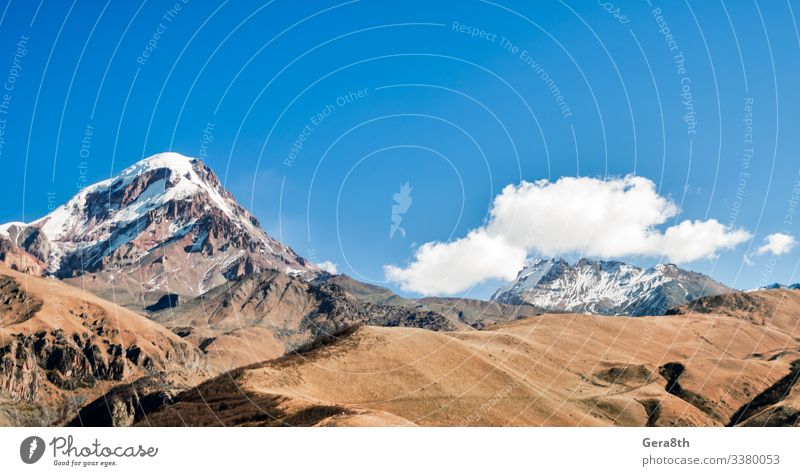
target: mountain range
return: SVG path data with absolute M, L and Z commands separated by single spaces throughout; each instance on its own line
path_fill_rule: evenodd
M 786 285 L 778 283 L 774 283 L 761 287 L 760 289 L 783 289 L 796 290 L 800 289 L 800 283 L 796 283 L 788 285 Z
M 137 162 L 114 177 L 89 186 L 44 217 L 28 224 L 16 222 L 0 225 L 0 259 L 12 268 L 37 275 L 50 275 L 139 312 L 157 311 L 197 297 L 223 284 L 273 269 L 308 281 L 322 274 L 322 270 L 264 232 L 256 219 L 234 199 L 211 169 L 201 161 L 174 153 L 162 153 Z M 583 259 L 572 265 L 561 259 L 530 260 L 516 279 L 499 289 L 492 298 L 495 303 L 530 306 L 551 312 L 586 312 L 608 315 L 658 315 L 673 307 L 705 295 L 728 293 L 731 289 L 703 275 L 682 270 L 674 265 L 658 265 L 648 270 L 620 262 Z
M 529 261 L 520 272 L 515 280 L 500 288 L 492 297 L 493 301 L 509 304 L 527 304 L 551 312 L 576 312 L 607 315 L 662 315 L 669 309 L 708 295 L 727 294 L 734 290 L 702 274 L 683 270 L 672 264 L 661 264 L 646 269 L 617 261 L 590 260 L 585 258 L 572 265 L 562 259 L 537 259 Z
M 417 329 L 366 326 L 354 329 L 329 343 L 236 370 L 179 393 L 133 419 L 135 426 L 215 425 L 308 426 L 796 426 L 800 420 L 800 349 L 799 344 L 800 292 L 771 290 L 703 298 L 702 306 L 688 306 L 666 317 L 612 318 L 580 314 L 541 315 L 476 330 L 443 333 Z M 758 308 L 742 313 L 739 298 L 758 300 Z
M 137 162 L 114 177 L 89 186 L 38 221 L 0 225 L 0 424 L 140 425 L 145 424 L 448 424 L 725 424 L 752 421 L 756 413 L 738 407 L 756 397 L 760 408 L 782 406 L 781 425 L 800 414 L 793 406 L 771 397 L 771 385 L 793 386 L 770 378 L 769 371 L 792 375 L 794 346 L 778 342 L 795 330 L 794 299 L 783 309 L 781 303 L 791 288 L 740 293 L 701 274 L 664 264 L 645 269 L 616 261 L 582 259 L 573 265 L 562 259 L 531 259 L 513 281 L 498 289 L 489 301 L 449 297 L 406 298 L 383 287 L 324 271 L 263 231 L 257 219 L 239 204 L 203 161 L 165 152 Z M 684 357 L 694 351 L 713 361 L 726 357 L 725 369 L 740 369 L 744 358 L 758 361 L 745 375 L 750 390 L 717 395 L 695 385 L 695 378 L 716 371 Z M 508 415 L 524 411 L 543 388 L 550 389 L 539 407 L 513 421 Z M 510 400 L 481 413 L 474 403 L 497 400 L 498 391 Z M 650 354 L 639 356 L 633 341 L 651 336 Z M 580 366 L 556 353 L 586 352 Z M 556 378 L 568 366 L 584 383 Z M 717 354 L 727 341 L 738 349 L 736 356 Z M 683 340 L 684 347 L 674 348 L 662 337 Z M 726 403 L 722 410 L 710 409 L 710 400 Z M 636 319 L 610 318 L 597 315 L 644 316 Z M 587 335 L 593 336 L 593 345 L 578 344 Z M 733 375 L 717 371 L 723 384 Z M 569 396 L 580 385 L 582 398 Z M 605 339 L 631 332 L 619 341 Z M 552 366 L 541 367 L 544 354 Z M 686 397 L 693 391 L 701 401 Z

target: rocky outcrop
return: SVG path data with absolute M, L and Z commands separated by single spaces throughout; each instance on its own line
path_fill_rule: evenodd
M 723 295 L 709 296 L 703 297 L 684 305 L 671 308 L 666 311 L 666 315 L 685 315 L 690 313 L 717 314 L 740 318 L 744 317 L 754 322 L 761 323 L 768 314 L 770 310 L 767 305 L 767 300 L 762 296 L 756 293 L 746 293 L 732 293 Z
M 759 325 L 779 328 L 788 333 L 794 333 L 800 326 L 800 314 L 796 310 L 800 302 L 800 291 L 788 289 L 767 289 L 763 290 L 732 293 L 721 295 L 704 297 L 681 306 L 673 307 L 667 311 L 667 315 L 686 315 L 694 313 L 734 318 L 739 320 L 752 322 Z
M 46 279 L 23 275 L 0 265 L 0 408 L 0 420 L 5 418 L 13 424 L 52 425 L 70 421 L 82 405 L 110 387 L 127 383 L 146 376 L 179 375 L 186 382 L 206 376 L 206 360 L 199 349 L 150 320 L 52 278 Z
M 82 387 L 92 387 L 99 381 L 121 381 L 131 376 L 134 372 L 147 373 L 155 371 L 157 367 L 151 356 L 145 355 L 138 346 L 125 347 L 110 340 L 114 338 L 115 331 L 99 328 L 93 336 L 87 333 L 67 335 L 60 330 L 38 332 L 33 335 L 15 334 L 13 339 L 0 348 L 0 388 L 5 396 L 20 401 L 33 402 L 46 381 L 62 390 L 75 390 Z
M 166 293 L 159 298 L 155 303 L 145 308 L 146 312 L 155 312 L 160 311 L 178 306 L 181 301 L 180 296 L 174 293 Z
M 16 240 L 18 245 L 28 253 L 33 256 L 38 260 L 43 262 L 47 262 L 51 249 L 51 245 L 47 237 L 39 228 L 28 227 L 21 230 Z
M 5 396 L 16 401 L 33 402 L 40 387 L 41 372 L 35 355 L 30 346 L 26 346 L 25 339 L 16 339 L 0 348 L 0 393 Z
M 43 303 L 40 299 L 31 296 L 20 287 L 16 280 L 8 276 L 0 275 L 0 326 L 8 326 L 21 323 L 26 321 L 33 317 L 41 308 Z
M 43 274 L 46 267 L 45 263 L 23 249 L 16 245 L 14 241 L 8 237 L 0 235 L 0 261 L 10 268 L 17 271 L 27 274 L 38 276 Z
M 187 344 L 181 343 L 166 351 L 166 358 L 149 355 L 136 345 L 127 346 L 86 334 L 67 335 L 58 330 L 49 332 L 39 332 L 33 335 L 17 335 L 0 348 L 0 397 L 18 403 L 36 403 L 42 394 L 54 387 L 56 391 L 77 392 L 90 389 L 101 382 L 123 382 L 139 375 L 156 375 L 162 373 L 163 369 L 184 366 L 187 372 L 202 372 L 205 365 L 201 354 Z M 113 331 L 103 335 L 112 337 Z
M 413 327 L 443 331 L 452 331 L 458 329 L 455 325 L 442 315 L 433 311 L 412 309 L 404 306 L 374 304 L 351 296 L 340 285 L 330 281 L 319 280 L 309 285 L 308 291 L 319 303 L 317 309 L 305 317 L 304 326 L 311 330 L 314 338 L 336 333 L 353 325 L 360 324 L 390 327 Z
M 344 274 L 335 275 L 323 274 L 313 280 L 313 284 L 331 283 L 337 285 L 336 293 L 340 294 L 344 293 L 350 296 L 375 305 L 400 307 L 413 309 L 420 314 L 431 312 L 444 317 L 449 321 L 450 327 L 464 329 L 469 327 L 480 329 L 491 324 L 513 321 L 524 317 L 542 314 L 542 310 L 529 305 L 513 305 L 460 297 L 427 297 L 418 299 L 404 298 L 399 296 L 387 288 L 371 284 L 360 282 Z
M 465 324 L 450 319 L 432 310 L 401 305 L 378 304 L 356 297 L 334 280 L 320 278 L 312 281 L 277 271 L 267 271 L 257 274 L 249 275 L 211 290 L 202 296 L 185 302 L 177 307 L 164 309 L 150 314 L 151 318 L 184 337 L 205 352 L 214 368 L 221 371 L 284 355 L 318 339 L 337 334 L 353 326 L 362 324 L 390 327 L 411 327 L 448 331 L 466 328 Z
M 145 414 L 170 402 L 173 397 L 185 388 L 175 385 L 171 382 L 168 374 L 160 373 L 138 379 L 130 383 L 119 385 L 113 388 L 108 392 L 83 407 L 75 418 L 69 422 L 67 426 L 100 427 L 117 427 L 130 426 L 141 419 Z
M 791 361 L 790 372 L 744 405 L 731 417 L 728 426 L 797 426 L 800 421 L 800 408 L 798 394 L 796 386 L 800 380 L 800 360 Z

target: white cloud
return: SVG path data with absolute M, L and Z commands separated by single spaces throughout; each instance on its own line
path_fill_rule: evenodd
M 432 242 L 422 245 L 416 252 L 414 262 L 405 269 L 390 265 L 384 267 L 387 280 L 399 283 L 404 290 L 415 292 L 425 295 L 457 293 L 479 282 L 489 279 L 497 279 L 512 280 L 525 263 L 526 251 L 522 248 L 511 245 L 501 236 L 492 236 L 482 229 L 470 232 L 466 237 L 448 243 Z
M 338 274 L 337 268 L 335 264 L 333 262 L 329 261 L 323 261 L 325 262 L 317 263 L 316 266 L 317 266 L 324 271 L 330 274 Z
M 715 220 L 699 221 L 686 220 L 662 230 L 658 228 L 678 214 L 678 207 L 669 199 L 658 194 L 652 181 L 642 177 L 628 176 L 606 180 L 588 178 L 564 177 L 555 182 L 544 180 L 508 186 L 495 198 L 487 224 L 472 231 L 465 237 L 449 243 L 434 242 L 423 245 L 416 252 L 412 263 L 406 267 L 384 266 L 387 279 L 397 282 L 402 289 L 428 295 L 457 293 L 488 279 L 513 279 L 524 264 L 524 257 L 531 253 L 549 256 L 573 253 L 604 258 L 619 258 L 632 255 L 664 257 L 677 264 L 715 256 L 720 250 L 733 248 L 752 237 L 747 231 L 729 229 Z
M 791 251 L 798 243 L 794 236 L 782 233 L 775 233 L 767 236 L 764 241 L 763 245 L 757 249 L 756 254 L 761 255 L 768 253 L 778 256 L 785 254 Z
M 661 255 L 665 256 L 671 261 L 677 263 L 685 263 L 707 258 L 712 258 L 721 250 L 734 248 L 739 244 L 750 239 L 752 235 L 744 230 L 732 230 L 713 219 L 706 221 L 695 220 L 697 221 L 686 220 L 674 226 L 668 227 L 662 236 L 652 236 L 653 248 L 649 255 L 657 256 Z

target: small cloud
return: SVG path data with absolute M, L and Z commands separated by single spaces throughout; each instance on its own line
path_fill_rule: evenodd
M 391 240 L 395 235 L 398 231 L 401 237 L 405 237 L 407 231 L 399 225 L 403 222 L 403 216 L 407 213 L 413 201 L 410 194 L 413 189 L 408 181 L 406 183 L 400 186 L 399 192 L 393 195 L 394 204 L 392 206 L 391 218 L 392 222 L 390 226 L 389 237 Z
M 791 251 L 798 243 L 794 236 L 783 233 L 775 233 L 767 236 L 764 241 L 763 245 L 757 249 L 756 254 L 761 255 L 768 253 L 778 256 L 785 254 Z
M 330 261 L 325 261 L 323 262 L 315 264 L 321 269 L 326 272 L 330 274 L 338 274 L 336 264 Z

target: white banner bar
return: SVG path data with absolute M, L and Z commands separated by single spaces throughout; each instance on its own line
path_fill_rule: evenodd
M 32 474 L 163 474 L 167 471 L 178 471 L 182 474 L 271 474 L 362 475 L 454 474 L 458 475 L 547 474 L 611 474 L 725 474 L 800 474 L 797 446 L 800 441 L 800 431 L 794 428 L 676 429 L 654 428 L 351 428 L 244 428 L 129 428 L 105 429 L 3 428 L 0 432 L 0 466 L 3 474 L 23 475 Z

